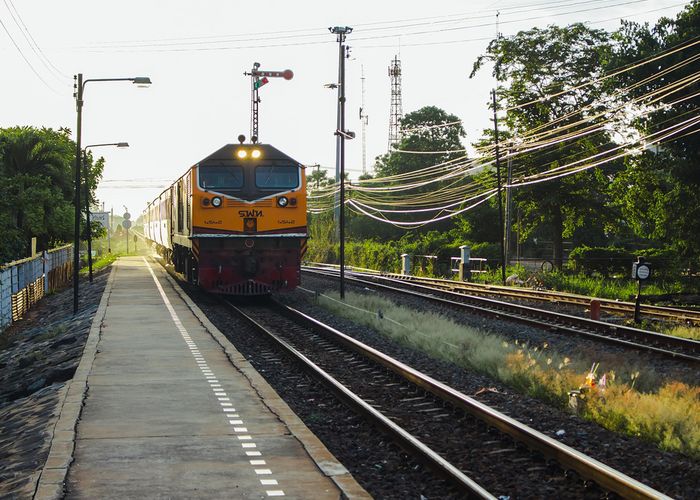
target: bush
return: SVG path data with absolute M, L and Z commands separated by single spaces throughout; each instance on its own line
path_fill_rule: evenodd
M 470 254 L 472 258 L 487 258 L 487 267 L 492 267 L 500 265 L 501 259 L 501 248 L 499 243 L 488 243 L 484 242 L 474 244 L 471 248 Z
M 682 265 L 679 253 L 675 250 L 668 248 L 662 249 L 654 248 L 637 251 L 636 256 L 644 257 L 646 261 L 650 263 L 652 271 L 651 278 L 653 280 L 659 279 L 663 280 L 678 279 L 682 270 Z
M 361 242 L 347 242 L 345 246 L 346 252 L 346 264 L 352 266 L 379 270 L 389 272 L 399 272 L 401 267 L 400 251 L 393 242 L 383 243 L 370 240 L 366 240 Z
M 594 247 L 582 246 L 574 249 L 569 255 L 568 265 L 573 270 L 590 276 L 595 273 L 608 277 L 614 274 L 624 274 L 628 275 L 631 271 L 631 264 L 636 260 L 633 254 L 622 248 L 610 247 Z

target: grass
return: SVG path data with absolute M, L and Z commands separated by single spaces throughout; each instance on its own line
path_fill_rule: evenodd
M 111 254 L 108 250 L 108 242 L 107 238 L 96 239 L 92 243 L 93 251 L 97 253 L 93 259 L 93 273 L 110 265 L 120 257 L 130 255 L 149 255 L 151 250 L 143 239 L 139 237 L 136 244 L 133 239 L 133 232 L 130 232 L 129 250 L 128 254 L 125 236 L 112 236 L 111 241 Z M 84 274 L 88 274 L 87 262 L 86 258 L 83 258 L 82 267 L 79 273 Z
M 681 325 L 683 326 L 673 326 L 662 332 L 666 334 L 696 340 L 700 340 L 700 327 L 687 326 Z
M 523 282 L 532 277 L 546 288 L 558 291 L 578 294 L 602 298 L 617 299 L 626 301 L 633 300 L 637 292 L 637 281 L 626 278 L 614 278 L 594 277 L 562 271 L 557 271 L 532 273 L 519 266 L 508 266 L 506 270 L 506 276 L 517 275 Z M 642 295 L 662 295 L 682 292 L 684 287 L 680 282 L 664 283 L 649 282 L 642 286 Z M 501 285 L 501 273 L 500 268 L 493 268 L 486 272 L 473 275 L 473 280 L 476 282 Z
M 337 314 L 372 328 L 404 345 L 409 346 L 435 357 L 492 377 L 523 393 L 542 399 L 564 409 L 568 403 L 568 392 L 582 386 L 594 360 L 582 358 L 570 359 L 552 351 L 548 345 L 534 346 L 508 341 L 497 335 L 461 325 L 436 314 L 420 312 L 401 307 L 376 295 L 347 293 L 344 304 L 332 296 L 319 296 L 319 304 Z M 677 382 L 661 382 L 653 373 L 618 358 L 600 367 L 596 377 L 606 374 L 607 384 L 604 390 L 595 389 L 588 391 L 580 412 L 581 416 L 614 431 L 642 438 L 656 444 L 662 449 L 680 452 L 695 458 L 700 458 L 700 388 Z

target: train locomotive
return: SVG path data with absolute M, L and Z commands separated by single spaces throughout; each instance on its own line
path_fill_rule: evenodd
M 154 244 L 159 254 L 190 282 L 209 292 L 233 295 L 262 295 L 277 291 L 291 290 L 300 284 L 300 265 L 306 248 L 307 234 L 305 169 L 301 164 L 271 145 L 252 143 L 246 144 L 241 135 L 239 144 L 225 145 L 190 168 L 157 198 L 148 204 L 144 214 L 144 231 L 146 238 Z

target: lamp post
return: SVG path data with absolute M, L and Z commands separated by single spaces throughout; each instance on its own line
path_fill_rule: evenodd
M 104 143 L 87 145 L 83 148 L 82 155 L 82 161 L 84 172 L 85 202 L 87 235 L 87 247 L 89 276 L 89 281 L 93 282 L 91 244 L 91 230 L 90 207 L 88 176 L 87 149 L 91 148 L 109 146 L 115 146 L 119 148 L 125 148 L 130 146 L 127 142 L 118 142 L 116 143 Z
M 76 134 L 75 180 L 75 212 L 73 262 L 73 280 L 74 296 L 73 313 L 76 314 L 78 310 L 79 280 L 79 254 L 80 232 L 80 198 L 81 162 L 82 152 L 81 145 L 83 97 L 85 85 L 89 82 L 106 82 L 129 81 L 140 86 L 150 85 L 151 81 L 149 77 L 116 78 L 94 79 L 89 79 L 83 80 L 83 74 L 80 73 L 74 77 L 74 96 L 76 100 L 77 121 Z

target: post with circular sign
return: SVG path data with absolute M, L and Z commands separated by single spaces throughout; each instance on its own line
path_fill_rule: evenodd
M 129 228 L 130 228 L 132 224 L 130 220 L 131 215 L 127 210 L 123 215 L 124 221 L 123 219 L 122 226 L 125 230 L 126 236 L 126 253 L 128 256 L 129 252 Z
M 640 312 L 641 290 L 642 282 L 650 278 L 651 271 L 650 264 L 646 262 L 643 257 L 638 257 L 637 262 L 633 263 L 632 270 L 632 278 L 638 280 L 638 289 L 635 301 L 634 323 L 640 323 Z

